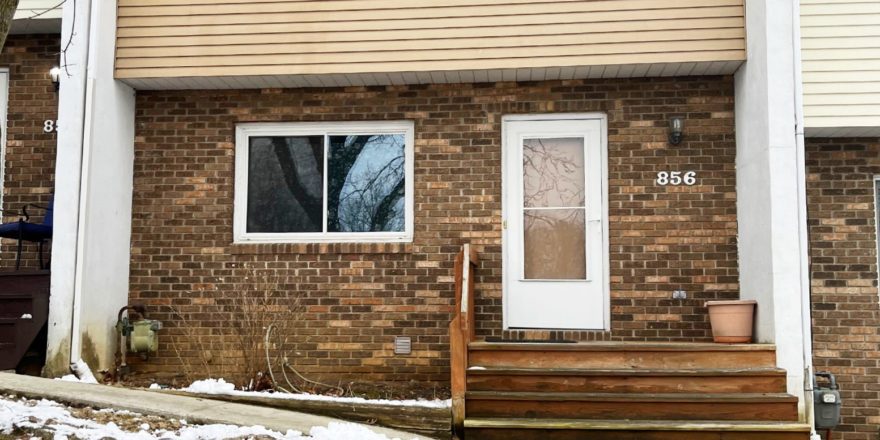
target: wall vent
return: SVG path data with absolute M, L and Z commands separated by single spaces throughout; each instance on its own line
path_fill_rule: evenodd
M 394 354 L 411 354 L 412 346 L 411 337 L 397 336 L 394 341 Z

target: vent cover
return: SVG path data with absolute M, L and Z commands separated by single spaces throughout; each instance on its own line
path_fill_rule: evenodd
M 412 346 L 411 337 L 397 336 L 394 341 L 394 354 L 411 354 Z

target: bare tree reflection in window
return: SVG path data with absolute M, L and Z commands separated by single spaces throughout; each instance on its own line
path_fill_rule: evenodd
M 360 232 L 403 231 L 405 226 L 405 137 L 401 134 L 330 136 L 330 147 L 328 165 L 328 232 Z
M 321 232 L 323 228 L 323 136 L 299 136 L 279 137 L 251 137 L 249 145 L 247 214 L 247 232 Z
M 585 203 L 585 168 L 583 138 L 546 138 L 544 139 L 525 139 L 523 143 L 524 207 L 583 207 Z
M 585 157 L 583 138 L 544 138 L 540 139 L 524 139 L 523 144 L 523 179 L 524 275 L 526 279 L 582 279 L 586 278 L 585 195 Z

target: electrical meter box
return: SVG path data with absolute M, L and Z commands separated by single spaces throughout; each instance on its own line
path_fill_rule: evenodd
M 813 388 L 815 423 L 817 429 L 833 429 L 839 424 L 841 412 L 841 400 L 839 391 L 835 376 L 829 372 L 817 372 L 813 380 Z M 825 378 L 828 384 L 827 386 L 819 386 L 816 378 Z

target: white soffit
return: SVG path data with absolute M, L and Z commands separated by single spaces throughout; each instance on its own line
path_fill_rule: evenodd
M 508 81 L 532 81 L 611 78 L 632 78 L 719 75 L 733 74 L 743 62 L 739 61 L 714 61 L 706 62 L 588 66 L 577 66 L 537 68 L 449 71 L 313 75 L 230 76 L 155 78 L 127 78 L 122 81 L 138 90 L 232 89 L 330 87 L 369 86 L 414 84 L 461 83 L 472 83 Z
M 14 16 L 14 20 L 10 29 L 10 34 L 23 34 L 60 33 L 63 1 L 57 0 L 20 0 Z
M 880 137 L 880 126 L 866 127 L 805 127 L 805 136 L 808 137 Z

